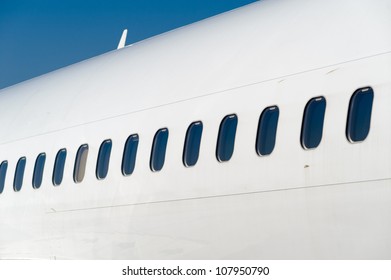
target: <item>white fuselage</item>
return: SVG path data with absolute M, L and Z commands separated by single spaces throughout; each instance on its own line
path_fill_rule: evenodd
M 391 19 L 391 1 L 383 0 L 344 1 L 266 0 L 159 36 L 0 91 L 0 161 L 8 160 L 8 167 L 4 190 L 0 195 L 0 259 L 50 258 L 81 259 L 385 259 L 391 258 Z M 364 142 L 352 143 L 346 139 L 346 126 L 349 101 L 356 89 L 370 86 L 374 92 L 370 131 Z M 322 96 L 327 100 L 321 144 L 315 149 L 306 150 L 299 144 L 304 108 L 310 98 Z M 275 147 L 269 156 L 257 156 L 255 145 L 259 117 L 265 107 L 277 105 L 280 112 Z M 227 163 L 216 160 L 216 144 L 221 120 L 228 114 L 237 114 L 238 120 L 233 156 Z M 193 121 L 203 121 L 203 131 L 198 162 L 192 167 L 185 167 L 182 161 L 184 142 L 187 129 Z M 164 166 L 158 173 L 150 170 L 151 145 L 155 134 L 159 128 L 168 128 L 169 135 Z M 135 169 L 131 176 L 122 176 L 121 167 L 124 144 L 129 135 L 138 133 L 139 139 Z M 103 181 L 96 178 L 96 166 L 100 144 L 107 139 L 113 140 L 108 175 Z M 72 177 L 77 149 L 83 144 L 90 145 L 83 182 L 75 183 Z M 57 152 L 64 147 L 68 150 L 62 184 L 54 187 L 52 183 L 53 167 Z M 42 187 L 34 189 L 31 182 L 36 158 L 43 151 L 46 155 Z M 13 190 L 15 166 L 23 155 L 26 159 L 23 185 L 19 193 Z

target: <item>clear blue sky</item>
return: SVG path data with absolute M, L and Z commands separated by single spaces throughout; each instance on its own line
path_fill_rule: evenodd
M 116 48 L 123 30 L 127 27 L 128 31 L 127 45 L 178 27 L 230 10 L 255 1 L 255 0 L 96 0 L 0 0 L 0 89 L 74 63 L 106 52 Z

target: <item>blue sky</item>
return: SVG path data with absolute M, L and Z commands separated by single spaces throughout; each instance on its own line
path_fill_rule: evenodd
M 127 45 L 178 27 L 254 2 L 253 0 L 126 0 L 0 0 L 0 89 L 97 55 L 107 52 L 116 48 L 123 30 L 127 27 L 128 31 Z

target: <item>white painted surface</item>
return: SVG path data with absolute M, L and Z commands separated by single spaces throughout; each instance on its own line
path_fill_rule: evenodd
M 266 0 L 165 34 L 14 86 L 0 92 L 0 160 L 9 160 L 5 191 L 0 196 L 0 258 L 149 259 L 265 258 L 270 259 L 378 259 L 391 257 L 391 110 L 391 1 L 345 1 Z M 375 93 L 370 134 L 364 142 L 351 145 L 345 137 L 346 117 L 350 98 L 355 89 L 371 85 Z M 327 99 L 327 105 L 322 142 L 317 149 L 304 151 L 299 140 L 303 109 L 310 98 L 322 95 Z M 270 156 L 259 157 L 254 150 L 259 116 L 264 108 L 278 104 L 280 113 L 275 150 Z M 218 128 L 223 116 L 237 113 L 238 123 L 234 154 L 229 162 L 219 163 L 215 156 Z M 199 160 L 195 167 L 187 168 L 182 165 L 183 138 L 190 123 L 201 119 L 204 127 Z M 165 164 L 161 172 L 151 172 L 149 168 L 150 149 L 155 132 L 164 126 L 170 130 Z M 140 138 L 134 175 L 123 177 L 120 169 L 124 144 L 129 134 L 138 133 Z M 95 169 L 99 146 L 104 139 L 112 139 L 113 146 L 108 177 L 104 180 L 96 180 Z M 85 180 L 76 185 L 72 179 L 74 159 L 79 146 L 85 142 L 90 146 Z M 65 147 L 68 151 L 63 184 L 53 188 L 51 181 L 53 165 L 57 151 Z M 42 188 L 35 190 L 31 186 L 35 157 L 45 151 L 47 156 Z M 23 188 L 16 194 L 12 189 L 15 166 L 20 156 L 28 157 Z

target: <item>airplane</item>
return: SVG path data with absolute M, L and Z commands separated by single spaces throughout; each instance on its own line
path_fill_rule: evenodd
M 336 1 L 302 0 L 263 0 L 127 46 L 120 40 L 119 49 L 1 90 L 0 101 L 0 259 L 391 259 L 391 0 Z

